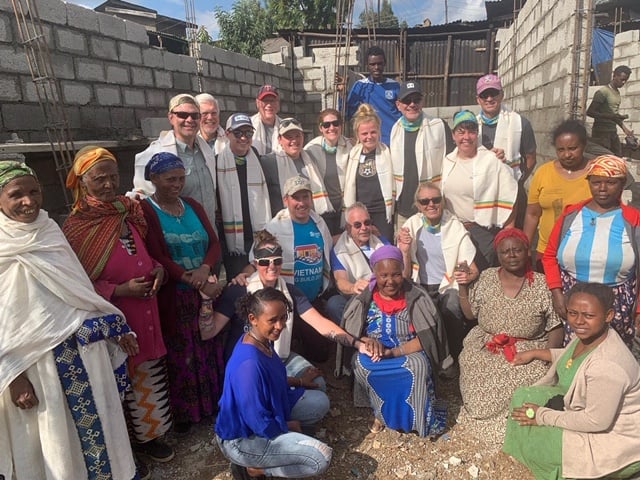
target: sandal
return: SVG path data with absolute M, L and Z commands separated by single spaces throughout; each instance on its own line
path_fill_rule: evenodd
M 373 422 L 372 423 L 369 427 L 370 432 L 374 434 L 380 433 L 381 432 L 385 429 L 385 425 L 378 418 L 374 418 Z
M 230 465 L 230 471 L 234 480 L 264 480 L 266 477 L 263 475 L 253 476 L 249 474 L 248 468 L 239 465 L 232 462 Z

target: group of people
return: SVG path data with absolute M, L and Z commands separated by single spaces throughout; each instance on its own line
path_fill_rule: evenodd
M 297 478 L 322 474 L 330 465 L 332 449 L 312 435 L 330 407 L 324 373 L 315 366 L 329 358 L 332 343 L 337 344 L 335 374 L 352 375 L 354 404 L 373 409 L 369 428 L 374 434 L 388 428 L 434 438 L 447 429 L 447 409 L 439 394 L 439 382 L 459 378 L 463 404 L 459 419 L 490 442 L 505 443 L 504 450 L 529 466 L 538 478 L 627 478 L 640 470 L 640 371 L 628 348 L 635 336 L 638 289 L 640 212 L 620 202 L 627 179 L 626 162 L 613 155 L 586 157 L 587 131 L 578 121 L 563 121 L 552 134 L 558 158 L 540 167 L 533 176 L 527 199 L 524 183 L 535 167 L 536 143 L 529 121 L 502 105 L 504 94 L 499 76 L 488 74 L 477 81 L 478 114 L 461 110 L 449 123 L 423 113 L 424 95 L 414 81 L 401 84 L 384 77 L 385 52 L 374 46 L 366 53 L 371 76 L 355 84 L 346 103 L 354 139 L 343 136 L 344 118 L 338 110 L 324 109 L 318 116 L 319 135 L 305 145 L 304 128 L 296 118 L 279 118 L 280 96 L 276 87 L 266 84 L 258 91 L 255 116 L 234 112 L 222 128 L 218 103 L 213 96 L 180 94 L 171 99 L 167 113 L 171 127 L 136 157 L 132 191 L 122 196 L 117 159 L 104 148 L 87 147 L 77 152 L 66 183 L 75 196 L 72 211 L 60 230 L 42 208 L 42 192 L 34 171 L 22 163 L 0 161 L 0 271 L 5 309 L 0 336 L 0 474 L 8 478 L 149 478 L 145 461 L 169 462 L 176 454 L 163 437 L 168 431 L 186 435 L 192 425 L 216 414 L 215 437 L 237 480 L 270 476 Z M 617 456 L 603 454 L 608 443 L 619 445 Z

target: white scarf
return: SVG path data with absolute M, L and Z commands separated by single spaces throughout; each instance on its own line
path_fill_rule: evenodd
M 58 226 L 42 209 L 33 223 L 16 222 L 0 212 L 0 309 L 0 395 L 18 375 L 35 363 L 46 353 L 77 331 L 85 320 L 107 314 L 124 314 L 96 292 L 92 283 Z M 126 355 L 118 348 L 119 355 L 123 361 Z
M 387 222 L 391 223 L 393 220 L 394 204 L 396 196 L 391 156 L 389 148 L 385 145 L 380 143 L 377 148 L 375 154 L 376 169 L 385 205 Z M 358 143 L 351 150 L 349 157 L 345 179 L 344 196 L 344 204 L 347 208 L 352 205 L 358 200 L 356 197 L 356 180 L 358 167 L 363 148 L 362 144 Z
M 351 141 L 344 137 L 340 137 L 337 146 L 335 158 L 337 167 L 337 171 L 341 190 L 344 190 L 345 175 L 350 151 L 352 147 Z M 318 136 L 311 140 L 304 148 L 309 154 L 317 166 L 320 174 L 323 179 L 325 177 L 327 168 L 326 167 L 326 153 L 322 147 L 323 136 Z
M 315 211 L 321 215 L 327 212 L 333 212 L 334 210 L 325 187 L 321 176 L 315 164 L 307 152 L 303 150 L 301 153 L 301 158 L 305 167 L 306 174 L 311 184 L 314 207 Z M 283 151 L 278 151 L 276 154 L 276 161 L 280 186 L 282 192 L 284 193 L 284 185 L 287 179 L 294 177 L 299 175 L 293 160 Z
M 222 126 L 218 126 L 216 130 L 217 134 L 216 139 L 213 150 L 215 155 L 218 155 L 229 143 L 226 133 Z M 202 134 L 202 130 L 197 134 L 209 144 L 209 142 L 205 140 Z
M 284 361 L 288 359 L 290 352 L 293 324 L 293 312 L 288 312 L 286 323 L 286 328 L 282 330 L 279 338 L 274 343 L 274 349 L 280 358 Z M 247 290 L 250 294 L 264 288 L 264 286 L 259 277 L 258 272 L 254 272 L 247 280 Z M 293 307 L 293 300 L 285 282 L 280 276 L 276 282 L 275 288 L 283 293 Z
M 264 228 L 276 237 L 283 250 L 283 263 L 281 272 L 281 276 L 288 283 L 295 284 L 295 277 L 294 238 L 293 223 L 288 209 L 284 208 L 278 212 L 274 218 Z M 323 219 L 315 211 L 310 211 L 310 220 L 315 223 L 322 236 L 324 245 L 323 280 L 323 292 L 329 286 L 330 272 L 330 254 L 333 244 L 333 239 Z M 249 259 L 253 262 L 253 250 Z
M 446 133 L 443 121 L 439 118 L 432 118 L 423 114 L 422 125 L 418 131 L 415 147 L 418 175 L 418 183 L 431 182 L 437 182 L 441 180 L 442 161 L 446 152 Z M 404 179 L 405 131 L 399 119 L 392 128 L 390 140 L 390 148 L 396 188 L 396 199 L 401 195 Z
M 264 155 L 271 152 L 267 152 L 267 131 L 265 126 L 261 120 L 260 113 L 252 115 L 251 119 L 255 132 L 252 141 L 252 145 L 256 148 L 260 155 Z M 280 123 L 282 119 L 278 116 L 276 116 L 271 139 L 272 152 L 277 152 L 281 150 L 278 140 L 278 131 Z
M 220 202 L 225 239 L 229 252 L 238 253 L 244 253 L 244 235 L 242 211 L 241 193 L 234 154 L 228 146 L 218 155 L 217 168 Z M 253 233 L 262 230 L 271 217 L 271 210 L 268 192 L 262 169 L 254 151 L 250 148 L 246 158 L 247 189 L 248 203 L 250 210 L 250 217 Z
M 340 262 L 344 266 L 349 278 L 350 283 L 354 283 L 358 280 L 363 279 L 369 280 L 372 272 L 369 262 L 365 254 L 349 234 L 346 230 L 341 235 L 335 245 L 334 249 L 334 253 Z M 373 252 L 384 245 L 379 238 L 372 234 L 370 235 L 369 246 Z
M 136 195 L 147 196 L 151 196 L 155 191 L 155 186 L 149 181 L 144 179 L 144 173 L 146 165 L 151 159 L 154 154 L 161 152 L 169 152 L 179 157 L 174 131 L 163 131 L 158 138 L 154 141 L 142 152 L 135 155 L 135 159 L 133 185 L 133 190 L 126 194 L 132 197 Z M 199 148 L 202 153 L 212 178 L 214 189 L 218 188 L 216 185 L 215 164 L 216 166 L 215 154 L 208 144 L 201 136 L 197 135 L 196 142 Z
M 520 146 L 522 130 L 522 124 L 521 115 L 502 106 L 499 114 L 499 118 L 497 123 L 493 145 L 494 147 L 503 149 L 505 153 L 506 163 L 512 170 L 515 179 L 519 180 L 522 175 L 522 171 L 521 167 L 522 159 L 520 151 Z M 480 115 L 478 115 L 479 133 L 479 138 L 482 139 L 482 123 Z
M 474 221 L 479 225 L 485 227 L 503 226 L 511 214 L 516 200 L 518 185 L 509 167 L 498 159 L 495 154 L 484 147 L 479 145 L 476 156 L 471 163 L 473 170 L 474 214 Z M 442 188 L 443 194 L 446 198 L 446 183 L 449 176 L 458 161 L 458 147 L 445 157 L 443 165 Z
M 453 276 L 454 270 L 457 264 L 466 261 L 469 266 L 474 261 L 476 250 L 468 232 L 460 221 L 452 214 L 448 210 L 444 210 L 441 220 L 441 246 L 445 264 L 446 272 L 438 290 L 441 293 L 451 288 L 458 289 L 458 285 Z M 412 239 L 411 248 L 412 278 L 414 282 L 419 283 L 419 272 L 420 266 L 417 259 L 417 241 L 421 230 L 424 226 L 423 214 L 419 212 L 410 217 L 404 224 L 403 228 L 408 228 Z

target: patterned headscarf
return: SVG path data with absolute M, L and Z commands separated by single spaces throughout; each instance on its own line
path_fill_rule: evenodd
M 78 151 L 75 156 L 73 166 L 67 177 L 66 186 L 68 189 L 72 190 L 74 197 L 73 211 L 78 210 L 82 201 L 86 194 L 82 188 L 80 182 L 80 178 L 94 166 L 99 162 L 107 160 L 112 161 L 117 164 L 117 160 L 113 154 L 107 150 L 103 148 L 95 146 L 86 146 Z
M 34 171 L 24 163 L 16 161 L 0 161 L 0 190 L 11 181 L 16 178 L 24 176 L 32 176 L 38 179 Z
M 593 160 L 587 172 L 587 176 L 599 176 L 613 178 L 627 178 L 627 167 L 624 160 L 614 155 L 605 155 L 597 157 Z
M 160 152 L 153 155 L 151 159 L 145 167 L 144 176 L 145 180 L 149 181 L 152 174 L 159 174 L 176 169 L 185 169 L 184 164 L 178 156 L 169 152 Z
M 69 242 L 92 281 L 97 280 L 108 262 L 121 234 L 124 222 L 128 222 L 140 235 L 144 239 L 146 235 L 147 227 L 141 207 L 138 202 L 119 194 L 113 202 L 105 202 L 87 194 L 86 190 L 81 188 L 80 178 L 99 162 L 106 160 L 112 161 L 117 164 L 115 157 L 107 150 L 100 147 L 90 146 L 78 151 L 75 157 L 73 167 L 67 178 L 67 187 L 73 190 L 75 200 L 72 212 L 63 225 L 63 231 Z M 141 248 L 137 243 L 136 247 Z
M 497 252 L 499 244 L 503 241 L 510 238 L 520 240 L 524 245 L 527 252 L 530 250 L 530 242 L 526 234 L 521 230 L 517 228 L 505 228 L 497 234 L 494 240 L 494 249 Z M 527 260 L 525 268 L 525 276 L 527 279 L 530 286 L 533 283 L 534 277 L 529 254 L 527 254 Z
M 259 248 L 254 248 L 254 258 L 257 259 L 273 257 L 282 256 L 283 252 L 281 245 L 274 244 L 276 245 L 266 245 Z
M 476 116 L 474 113 L 468 110 L 462 110 L 454 115 L 453 121 L 453 125 L 452 130 L 455 130 L 460 124 L 469 122 L 477 125 L 478 123 Z

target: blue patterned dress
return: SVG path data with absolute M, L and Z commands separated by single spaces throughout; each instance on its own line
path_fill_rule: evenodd
M 355 361 L 355 373 L 357 381 L 366 388 L 375 416 L 391 429 L 407 432 L 415 431 L 422 437 L 435 436 L 442 432 L 446 425 L 447 412 L 443 402 L 436 400 L 432 368 L 424 350 L 410 354 L 374 362 L 367 355 L 357 354 Z M 406 304 L 402 310 L 391 314 L 384 313 L 373 299 L 367 314 L 366 325 L 367 336 L 378 339 L 386 348 L 393 348 L 406 343 L 416 337 L 416 332 L 411 322 Z

